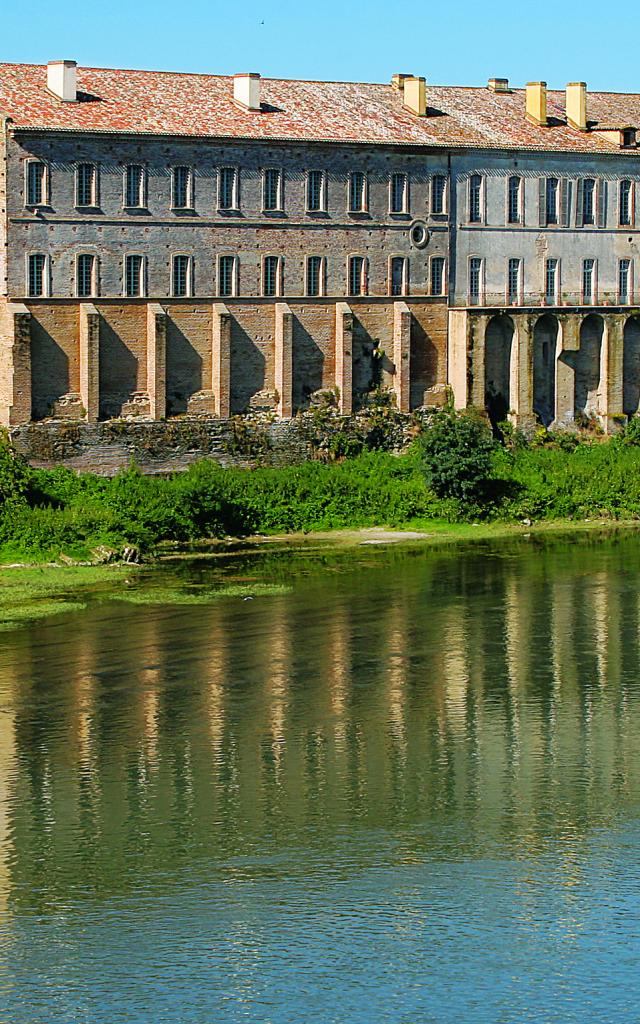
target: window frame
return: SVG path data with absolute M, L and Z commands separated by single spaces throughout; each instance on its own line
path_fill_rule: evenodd
M 447 261 L 445 256 L 441 254 L 436 253 L 431 255 L 429 262 L 429 293 L 431 296 L 442 297 L 446 297 L 448 293 L 447 276 Z M 440 292 L 434 292 L 433 287 L 433 263 L 438 260 L 442 260 L 442 288 Z
M 630 257 L 623 257 L 618 260 L 617 300 L 619 305 L 628 306 L 633 305 L 634 295 L 634 260 Z M 627 264 L 628 273 L 627 284 L 627 297 L 625 302 L 622 298 L 622 292 L 620 287 L 621 279 L 621 271 L 623 262 Z
M 122 287 L 123 297 L 128 298 L 147 298 L 147 260 L 146 255 L 138 251 L 134 250 L 123 253 L 123 272 Z M 127 290 L 127 260 L 132 257 L 136 257 L 140 259 L 140 288 L 137 294 L 130 294 Z
M 171 252 L 170 263 L 170 282 L 169 295 L 173 298 L 194 298 L 194 292 L 195 262 L 193 254 L 182 250 L 177 250 Z M 184 294 L 180 294 L 176 291 L 175 284 L 175 276 L 176 260 L 181 258 L 186 258 L 187 262 L 187 267 L 185 280 L 186 290 Z
M 186 164 L 171 165 L 171 212 L 193 212 L 195 209 L 195 196 L 194 169 L 192 165 Z M 177 170 L 187 170 L 186 195 L 186 201 L 185 205 L 178 206 L 175 202 L 176 196 L 176 178 Z
M 524 226 L 524 180 L 522 176 L 518 174 L 508 174 L 506 184 L 506 216 L 505 220 L 507 225 L 520 226 Z M 516 214 L 514 219 L 511 215 L 511 186 L 514 181 L 518 183 L 517 189 L 516 206 Z
M 389 194 L 388 211 L 391 216 L 405 216 L 410 213 L 409 192 L 409 176 L 408 172 L 402 171 L 391 171 L 389 178 Z M 403 183 L 401 209 L 394 209 L 394 183 L 396 179 L 402 179 Z
M 633 179 L 627 178 L 623 178 L 619 180 L 618 193 L 618 226 L 624 228 L 634 227 L 635 223 L 635 184 Z M 629 186 L 628 195 L 628 221 L 622 221 L 622 188 L 627 182 Z
M 467 291 L 468 305 L 476 307 L 485 305 L 485 258 L 476 254 L 469 254 L 467 262 Z M 478 292 L 475 298 L 472 292 L 472 265 L 476 260 L 478 263 Z
M 544 305 L 548 306 L 558 306 L 560 299 L 560 274 L 561 262 L 559 258 L 547 256 L 544 261 L 543 268 L 543 273 L 544 277 L 543 284 Z M 554 289 L 553 300 L 550 302 L 547 285 L 548 279 L 548 266 L 552 261 L 555 265 L 555 285 Z
M 52 291 L 51 283 L 52 269 L 52 264 L 50 254 L 39 251 L 30 251 L 25 254 L 25 293 L 28 298 L 50 298 Z M 42 272 L 42 291 L 39 293 L 32 292 L 30 286 L 31 277 L 30 268 L 31 259 L 37 257 L 43 257 Z
M 264 298 L 281 298 L 283 294 L 284 272 L 284 260 L 281 253 L 268 252 L 263 254 L 261 272 L 261 296 Z M 268 293 L 266 289 L 267 277 L 267 260 L 276 260 L 276 268 L 275 291 Z
M 225 164 L 218 167 L 217 176 L 217 194 L 216 199 L 218 212 L 225 213 L 236 213 L 240 211 L 240 167 L 236 165 Z M 221 202 L 222 190 L 222 176 L 225 171 L 233 171 L 232 200 L 231 206 L 223 206 Z
M 582 259 L 581 278 L 581 304 L 585 306 L 596 306 L 598 294 L 598 262 L 596 258 L 592 257 L 586 257 Z M 585 273 L 587 263 L 592 263 L 591 292 L 592 292 L 590 301 L 586 300 L 585 283 L 586 280 Z
M 409 294 L 409 257 L 404 253 L 391 253 L 388 258 L 388 296 L 396 298 L 401 298 Z M 402 268 L 401 291 L 397 294 L 393 289 L 393 274 L 394 262 L 397 260 L 402 260 Z
M 97 254 L 93 252 L 85 252 L 76 253 L 74 262 L 75 278 L 75 297 L 83 299 L 93 298 L 97 297 L 99 292 L 98 287 L 99 278 L 98 271 L 99 258 Z M 80 261 L 84 257 L 88 257 L 92 259 L 91 276 L 91 284 L 89 294 L 81 294 L 79 285 L 80 279 L 79 269 Z
M 505 295 L 506 305 L 511 308 L 515 306 L 520 308 L 524 303 L 524 261 L 522 257 L 509 257 L 507 260 L 507 269 Z M 511 297 L 511 274 L 512 264 L 517 264 L 517 288 L 516 301 L 514 302 Z
M 37 158 L 28 158 L 25 162 L 24 201 L 25 208 L 30 209 L 38 209 L 50 206 L 50 191 L 49 187 L 50 177 L 50 171 L 48 162 Z M 43 175 L 41 188 L 42 194 L 42 199 L 38 202 L 29 202 L 29 181 L 30 167 L 34 165 L 43 167 Z
M 432 216 L 448 216 L 448 200 L 449 186 L 448 177 L 445 173 L 437 172 L 431 176 L 429 191 L 429 211 Z M 434 207 L 435 184 L 436 180 L 442 180 L 443 185 L 442 194 L 442 208 L 437 211 Z
M 306 173 L 305 182 L 305 212 L 310 215 L 327 213 L 327 174 L 326 170 L 315 168 L 309 168 Z M 320 204 L 317 209 L 313 209 L 310 205 L 309 201 L 310 193 L 310 183 L 312 174 L 320 174 Z
M 224 253 L 218 253 L 217 260 L 216 291 L 218 298 L 234 298 L 238 296 L 239 292 L 239 258 L 237 253 Z M 223 259 L 232 259 L 231 284 L 231 292 L 227 293 L 222 291 L 221 286 L 222 277 L 221 268 Z
M 284 213 L 284 170 L 282 167 L 266 166 L 262 168 L 262 214 Z M 276 206 L 272 207 L 266 206 L 267 190 L 267 174 L 272 173 L 277 174 L 277 183 Z
M 123 166 L 123 197 L 122 201 L 124 210 L 132 210 L 147 209 L 147 169 L 145 163 L 128 163 Z M 140 197 L 140 201 L 137 205 L 128 203 L 128 174 L 129 168 L 140 168 L 140 179 L 139 183 Z
M 367 256 L 361 253 L 350 253 L 347 257 L 347 295 L 350 297 L 360 297 L 369 295 L 369 269 Z M 351 290 L 352 274 L 352 261 L 357 259 L 362 260 L 360 275 L 360 289 L 357 293 Z
M 82 210 L 96 210 L 99 206 L 99 166 L 97 162 L 83 160 L 77 162 L 75 166 L 75 208 Z M 80 203 L 80 167 L 93 167 L 92 190 L 91 201 L 87 203 Z
M 478 172 L 474 172 L 468 176 L 467 193 L 467 224 L 483 224 L 485 220 L 484 213 L 485 180 L 484 176 Z M 478 190 L 477 209 L 478 213 L 477 218 L 471 217 L 474 210 L 472 206 L 472 184 L 477 179 L 479 185 Z
M 369 213 L 369 189 L 368 174 L 364 171 L 353 170 L 349 172 L 347 184 L 347 212 L 351 215 L 360 215 Z M 355 175 L 362 175 L 362 205 L 356 208 L 352 205 L 353 191 L 352 186 Z
M 312 253 L 307 255 L 305 259 L 305 276 L 304 285 L 305 289 L 304 293 L 306 297 L 324 297 L 326 294 L 326 276 L 327 260 L 326 256 Z M 311 259 L 318 259 L 320 262 L 318 280 L 319 289 L 316 293 L 309 290 L 309 268 Z

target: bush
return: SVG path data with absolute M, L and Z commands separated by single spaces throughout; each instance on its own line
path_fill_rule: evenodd
M 472 412 L 459 413 L 446 411 L 436 414 L 422 436 L 420 444 L 422 466 L 427 484 L 439 498 L 476 502 L 486 495 L 488 482 L 492 474 L 494 456 L 498 448 L 489 426 L 479 415 Z

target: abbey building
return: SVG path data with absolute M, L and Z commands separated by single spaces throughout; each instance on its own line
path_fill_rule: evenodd
M 163 418 L 188 414 L 224 417 L 260 408 L 288 418 L 328 391 L 348 414 L 376 384 L 392 389 L 401 411 L 440 404 L 450 388 L 459 408 L 472 404 L 524 427 L 594 422 L 609 430 L 640 407 L 640 169 L 640 95 L 588 92 L 584 82 L 551 92 L 543 81 L 516 90 L 504 79 L 491 79 L 486 88 L 435 87 L 412 75 L 395 74 L 390 84 L 266 80 L 253 73 L 230 77 L 80 68 L 72 61 L 55 61 L 46 66 L 0 64 L 0 422 L 9 427 L 45 419 Z

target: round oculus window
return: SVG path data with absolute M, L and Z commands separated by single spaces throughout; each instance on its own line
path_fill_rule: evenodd
M 420 221 L 415 221 L 410 228 L 410 237 L 412 244 L 418 248 L 424 248 L 427 244 L 429 240 L 429 232 L 426 224 Z

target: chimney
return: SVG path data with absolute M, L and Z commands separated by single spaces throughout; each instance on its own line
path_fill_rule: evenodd
M 526 117 L 535 124 L 543 126 L 547 126 L 547 82 L 535 82 L 527 83 L 526 88 Z
M 575 82 L 573 83 L 568 83 L 566 87 L 566 111 L 567 121 L 569 125 L 582 131 L 587 131 L 586 93 L 587 87 L 585 82 Z
M 414 113 L 420 116 L 425 116 L 427 108 L 426 91 L 426 79 L 423 77 L 416 77 L 412 76 L 404 79 L 403 100 L 405 106 Z
M 510 93 L 509 80 L 502 78 L 492 78 L 488 80 L 488 89 L 495 93 Z
M 393 88 L 397 91 L 403 92 L 405 80 L 415 77 L 411 74 L 405 73 L 397 73 L 392 75 L 391 83 Z
M 234 100 L 242 105 L 249 110 L 259 111 L 261 108 L 261 101 L 260 96 L 261 82 L 260 75 L 256 73 L 242 73 L 234 75 Z
M 67 60 L 50 61 L 47 66 L 47 88 L 63 102 L 75 102 L 77 98 L 77 65 L 75 61 Z

